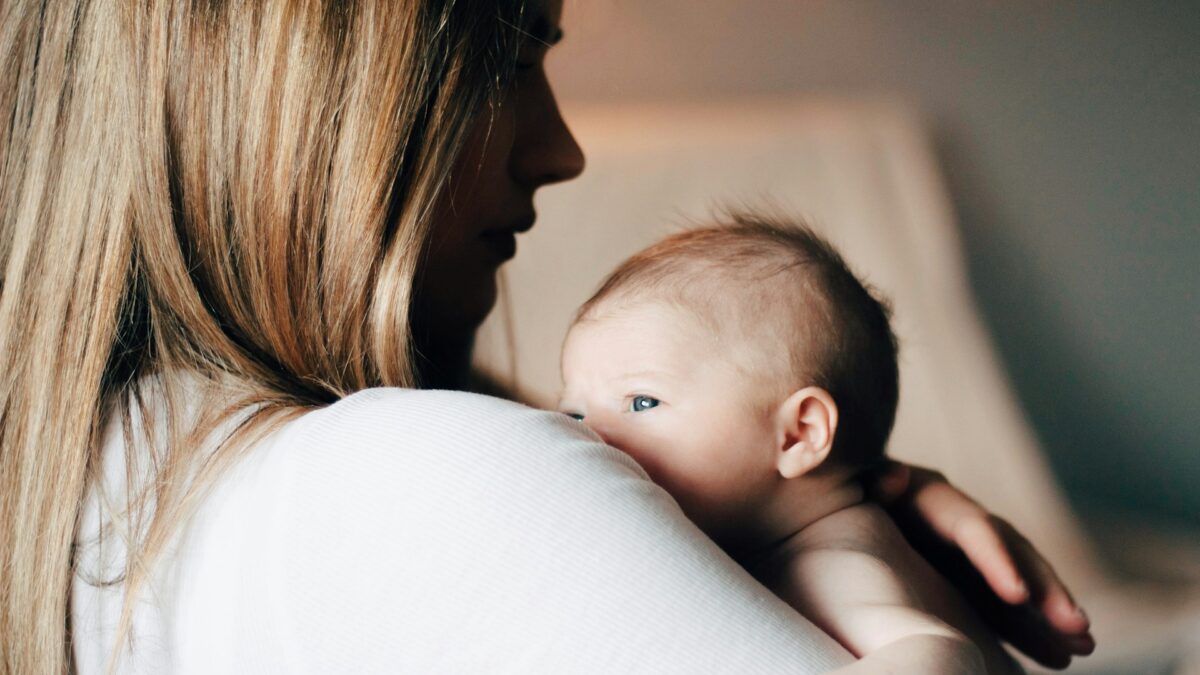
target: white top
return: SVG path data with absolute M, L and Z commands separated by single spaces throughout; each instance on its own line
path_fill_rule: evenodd
M 121 661 L 120 673 L 649 672 L 822 672 L 851 660 L 837 644 L 752 579 L 687 520 L 672 499 L 633 462 L 566 416 L 487 397 L 455 392 L 376 389 L 363 391 L 285 425 L 224 473 L 158 566 L 136 610 L 134 644 Z M 80 675 L 101 674 L 119 616 L 121 586 L 97 587 L 76 576 L 71 597 L 74 650 Z M 98 493 L 93 490 L 80 525 L 80 570 L 113 570 L 124 552 L 108 538 L 100 551 L 92 544 L 100 518 Z M 115 423 L 103 450 L 109 477 L 123 476 L 124 441 Z

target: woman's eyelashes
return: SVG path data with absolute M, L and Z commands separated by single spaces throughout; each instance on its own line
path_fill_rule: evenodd
M 629 412 L 641 412 L 658 407 L 661 403 L 659 399 L 644 395 L 635 395 L 629 398 Z

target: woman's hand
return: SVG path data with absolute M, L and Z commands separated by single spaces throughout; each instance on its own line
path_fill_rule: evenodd
M 1095 646 L 1086 614 L 1077 606 L 1058 576 L 1036 549 L 1007 522 L 991 514 L 936 472 L 891 461 L 866 481 L 867 490 L 890 512 L 912 545 L 965 595 L 971 604 L 1002 638 L 1044 666 L 1065 669 L 1073 656 L 1090 654 Z

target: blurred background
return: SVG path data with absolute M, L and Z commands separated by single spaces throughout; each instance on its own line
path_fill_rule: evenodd
M 1200 3 L 1195 0 L 1139 2 L 923 0 L 566 0 L 564 27 L 569 37 L 551 55 L 548 66 L 565 111 L 592 103 L 726 101 L 781 96 L 883 96 L 901 98 L 922 113 L 945 179 L 966 252 L 970 285 L 1022 406 L 1077 511 L 1101 537 L 1110 518 L 1136 515 L 1200 540 L 1200 140 Z

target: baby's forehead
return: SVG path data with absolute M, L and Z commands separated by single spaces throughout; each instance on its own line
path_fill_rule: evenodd
M 695 293 L 647 297 L 613 296 L 596 302 L 574 323 L 568 333 L 568 343 L 573 343 L 576 358 L 591 358 L 588 353 L 619 346 L 624 349 L 619 360 L 623 363 L 654 358 L 662 369 L 687 370 L 703 363 L 723 363 L 754 379 L 791 380 L 795 369 L 794 358 L 805 341 L 798 329 L 797 309 L 782 301 L 756 301 L 751 297 L 715 287 L 711 289 L 694 288 Z M 636 352 L 642 359 L 632 358 L 626 352 Z M 586 338 L 572 340 L 573 334 Z
M 659 342 L 677 339 L 693 343 L 699 340 L 701 344 L 711 341 L 715 337 L 712 322 L 707 320 L 698 312 L 682 303 L 656 298 L 611 298 L 595 304 L 571 325 L 567 336 L 586 333 L 590 341 L 648 341 L 655 338 Z
M 577 322 L 628 321 L 633 317 L 644 321 L 649 316 L 662 323 L 672 323 L 682 330 L 705 332 L 724 341 L 749 342 L 775 331 L 791 331 L 798 325 L 811 323 L 815 316 L 823 313 L 821 295 L 799 270 L 771 270 L 767 273 L 696 265 L 689 269 L 681 268 L 674 274 L 647 279 L 641 284 L 634 277 L 605 297 L 594 299 L 585 307 Z
M 719 364 L 720 354 L 710 333 L 699 324 L 697 320 L 679 307 L 655 302 L 606 303 L 573 323 L 566 336 L 561 365 L 564 381 L 580 383 L 618 380 L 653 374 L 655 380 L 665 376 L 675 380 L 685 378 L 697 363 Z

